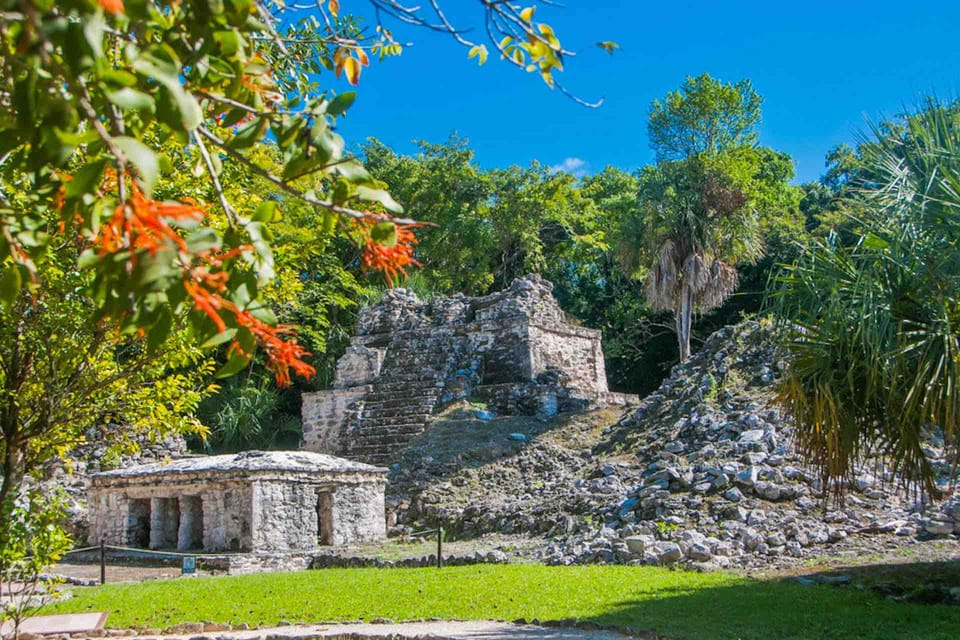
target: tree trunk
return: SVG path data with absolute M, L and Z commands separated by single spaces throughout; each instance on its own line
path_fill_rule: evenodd
M 17 498 L 26 473 L 23 462 L 25 457 L 23 452 L 16 443 L 7 440 L 4 444 L 3 456 L 0 460 L 0 472 L 3 476 L 0 480 L 0 547 L 6 545 L 9 532 L 7 525 L 9 517 L 13 509 L 14 502 Z
M 689 358 L 691 349 L 690 347 L 692 324 L 693 300 L 693 292 L 690 286 L 685 281 L 681 286 L 680 305 L 675 314 L 675 321 L 680 357 L 680 363 L 684 362 Z

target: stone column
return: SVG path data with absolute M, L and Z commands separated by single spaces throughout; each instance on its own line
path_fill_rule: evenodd
M 226 544 L 223 491 L 201 493 L 203 528 L 203 550 L 214 551 L 225 549 Z
M 151 502 L 150 527 L 149 545 L 151 549 L 169 548 L 176 545 L 179 520 L 179 511 L 177 498 L 157 497 L 152 497 Z

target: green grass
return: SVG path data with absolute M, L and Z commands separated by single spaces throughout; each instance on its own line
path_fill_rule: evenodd
M 856 589 L 825 586 L 807 586 L 785 581 L 758 581 L 727 574 L 703 574 L 652 568 L 613 566 L 546 567 L 538 565 L 485 566 L 433 569 L 348 569 L 212 578 L 199 578 L 112 585 L 75 591 L 75 597 L 52 607 L 53 612 L 109 611 L 108 627 L 163 627 L 188 620 L 272 625 L 283 619 L 292 622 L 330 622 L 383 617 L 399 621 L 424 618 L 578 620 L 650 630 L 678 640 L 852 638 L 870 639 L 911 638 L 955 640 L 960 637 L 960 606 L 899 604 Z

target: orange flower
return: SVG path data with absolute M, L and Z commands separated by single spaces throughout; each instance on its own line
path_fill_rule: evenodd
M 296 341 L 294 328 L 283 325 L 273 327 L 240 309 L 222 295 L 227 291 L 230 274 L 224 268 L 225 263 L 252 249 L 249 245 L 224 251 L 217 248 L 197 253 L 190 253 L 188 246 L 172 223 L 200 222 L 207 214 L 196 202 L 190 201 L 176 203 L 158 202 L 148 197 L 133 182 L 128 200 L 116 206 L 111 217 L 101 228 L 93 243 L 101 256 L 130 250 L 130 261 L 135 262 L 138 250 L 155 255 L 161 248 L 173 246 L 182 269 L 183 287 L 192 300 L 194 309 L 210 318 L 219 334 L 229 329 L 227 319 L 232 315 L 235 325 L 247 328 L 263 347 L 267 357 L 267 367 L 274 375 L 278 386 L 285 387 L 291 384 L 291 373 L 305 377 L 312 377 L 316 370 L 302 359 L 311 355 Z M 241 349 L 236 340 L 229 348 L 228 353 Z
M 123 249 L 145 249 L 153 255 L 165 245 L 174 244 L 182 253 L 187 251 L 186 242 L 168 222 L 198 222 L 206 216 L 206 212 L 194 202 L 170 203 L 158 202 L 146 197 L 134 182 L 131 186 L 131 194 L 127 201 L 116 206 L 113 215 L 107 224 L 103 227 L 94 243 L 100 250 L 101 256 Z
M 417 225 L 396 225 L 396 243 L 392 246 L 388 246 L 375 242 L 368 233 L 361 262 L 361 267 L 364 271 L 371 270 L 382 271 L 390 288 L 399 274 L 407 275 L 406 267 L 421 265 L 414 257 L 415 245 L 419 242 L 412 231 Z M 380 222 L 368 219 L 363 221 L 370 227 Z
M 112 14 L 117 15 L 124 13 L 124 5 L 123 0 L 98 0 L 101 7 L 106 11 Z
M 297 342 L 295 336 L 285 340 L 279 337 L 284 334 L 292 336 L 295 332 L 293 328 L 287 325 L 280 325 L 273 327 L 256 318 L 246 311 L 240 311 L 236 313 L 237 323 L 251 331 L 265 350 L 267 357 L 266 367 L 274 374 L 277 385 L 282 388 L 288 387 L 291 383 L 291 370 L 299 376 L 307 378 L 311 377 L 316 373 L 315 369 L 302 360 L 312 354 L 303 349 Z M 235 342 L 231 347 L 239 349 L 239 345 Z

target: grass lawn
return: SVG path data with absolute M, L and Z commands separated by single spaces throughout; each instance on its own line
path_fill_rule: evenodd
M 75 598 L 56 604 L 49 613 L 109 610 L 108 627 L 164 627 L 187 620 L 272 625 L 283 619 L 293 622 L 332 622 L 382 617 L 399 621 L 434 617 L 456 619 L 573 619 L 649 630 L 680 640 L 850 638 L 870 639 L 913 638 L 956 640 L 960 637 L 960 606 L 899 604 L 851 587 L 807 586 L 788 581 L 759 581 L 727 574 L 705 574 L 644 567 L 604 566 L 550 567 L 535 565 L 483 565 L 438 569 L 330 569 L 295 573 L 167 580 L 75 590 Z

